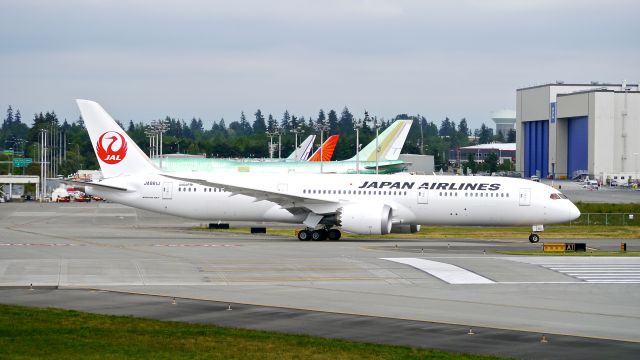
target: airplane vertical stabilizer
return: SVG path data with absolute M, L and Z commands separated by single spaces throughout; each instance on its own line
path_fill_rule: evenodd
M 314 135 L 309 135 L 303 142 L 299 144 L 298 148 L 287 157 L 287 160 L 298 161 L 304 161 L 308 159 L 312 146 L 316 136 Z
M 397 120 L 381 133 L 378 138 L 378 160 L 396 160 L 398 159 L 407 137 L 412 124 L 413 120 Z M 376 138 L 360 151 L 359 156 L 360 161 L 376 161 Z M 356 156 L 355 156 L 348 160 L 351 161 L 356 161 Z
M 88 132 L 104 177 L 107 178 L 123 175 L 159 171 L 144 153 L 127 134 L 103 108 L 98 103 L 91 101 L 78 99 L 76 101 Z

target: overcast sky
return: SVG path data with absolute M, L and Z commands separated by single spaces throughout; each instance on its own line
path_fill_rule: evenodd
M 316 117 L 320 108 L 341 110 L 345 105 L 359 118 L 366 108 L 370 113 L 388 119 L 399 113 L 420 114 L 439 124 L 446 115 L 457 122 L 465 116 L 473 129 L 490 122 L 491 111 L 503 108 L 515 109 L 515 88 L 559 80 L 570 82 L 606 81 L 619 83 L 623 78 L 635 83 L 640 79 L 640 1 L 486 0 L 433 1 L 341 0 L 261 0 L 249 1 L 175 0 L 134 1 L 65 0 L 0 0 L 0 106 L 3 114 L 8 104 L 20 109 L 29 125 L 35 112 L 54 110 L 62 119 L 75 120 L 79 114 L 73 98 L 98 100 L 119 121 L 147 121 L 168 115 L 179 118 L 201 117 L 207 126 L 223 117 L 228 123 L 238 119 L 241 110 L 250 115 L 258 108 L 280 119 L 285 109 L 299 116 Z

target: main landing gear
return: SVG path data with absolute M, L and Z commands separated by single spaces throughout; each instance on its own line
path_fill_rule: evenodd
M 336 229 L 304 229 L 299 231 L 297 236 L 300 241 L 304 241 L 313 240 L 313 241 L 332 240 L 333 241 L 341 239 L 341 232 Z

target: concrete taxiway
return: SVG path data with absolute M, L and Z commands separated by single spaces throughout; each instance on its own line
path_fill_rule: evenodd
M 507 241 L 449 240 L 343 240 L 335 242 L 301 242 L 291 237 L 200 232 L 190 230 L 197 222 L 149 213 L 114 204 L 46 204 L 27 203 L 0 205 L 0 286 L 50 286 L 62 289 L 97 289 L 199 300 L 341 314 L 431 323 L 457 324 L 464 328 L 489 328 L 528 332 L 531 339 L 539 339 L 541 334 L 570 336 L 580 347 L 606 339 L 625 356 L 623 349 L 640 349 L 640 258 L 604 257 L 521 257 L 496 255 L 494 249 L 533 249 L 540 246 L 531 244 L 524 238 Z M 590 247 L 616 250 L 621 240 L 585 240 Z M 0 296 L 0 302 L 29 304 L 22 295 Z M 489 350 L 484 352 L 526 357 L 540 354 L 533 349 L 529 353 Z M 630 250 L 640 248 L 640 240 L 625 240 Z M 57 301 L 51 296 L 51 305 L 74 302 Z M 453 342 L 445 349 L 458 350 Z M 101 308 L 99 300 L 93 310 Z

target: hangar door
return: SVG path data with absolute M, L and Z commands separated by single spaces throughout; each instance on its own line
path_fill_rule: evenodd
M 548 176 L 549 133 L 549 123 L 546 119 L 541 121 L 537 121 L 523 122 L 524 132 L 524 173 L 525 177 L 529 177 L 538 174 L 543 178 Z
M 587 115 L 582 117 L 576 117 L 568 118 L 567 123 L 567 132 L 568 136 L 567 143 L 567 175 L 572 179 L 584 172 L 588 172 L 588 119 Z

